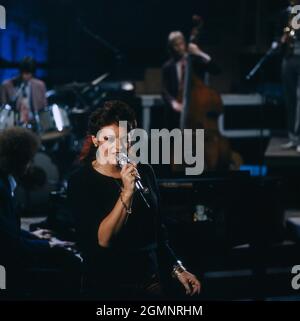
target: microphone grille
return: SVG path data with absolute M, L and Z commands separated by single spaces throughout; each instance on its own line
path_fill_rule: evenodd
M 119 165 L 120 166 L 122 167 L 128 163 L 129 163 L 129 159 L 126 154 L 122 153 L 118 153 L 120 154 L 117 154 L 116 158 Z

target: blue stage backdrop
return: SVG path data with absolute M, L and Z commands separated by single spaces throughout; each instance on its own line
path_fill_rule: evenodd
M 6 7 L 6 18 L 7 24 L 5 30 L 0 30 L 0 57 L 1 61 L 0 76 L 0 81 L 13 77 L 18 73 L 17 64 L 24 56 L 33 56 L 40 65 L 48 61 L 48 34 L 47 25 L 45 19 L 39 15 L 37 5 L 29 5 L 28 1 L 24 2 L 17 0 L 11 0 L 7 3 L 2 4 Z M 43 78 L 47 75 L 45 69 L 37 69 L 37 76 Z

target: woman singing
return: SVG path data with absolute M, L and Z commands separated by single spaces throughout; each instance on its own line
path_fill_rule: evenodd
M 116 159 L 122 148 L 129 149 L 128 133 L 137 125 L 134 114 L 130 107 L 119 101 L 110 101 L 105 103 L 103 107 L 93 112 L 89 119 L 88 134 L 81 156 L 83 166 L 70 177 L 68 188 L 68 196 L 72 212 L 75 218 L 79 244 L 83 254 L 85 268 L 84 287 L 91 297 L 107 299 L 156 299 L 163 298 L 163 293 L 159 275 L 159 265 L 161 256 L 167 264 L 170 272 L 184 287 L 187 294 L 193 295 L 200 292 L 200 283 L 194 275 L 188 272 L 174 254 L 168 244 L 159 210 L 159 193 L 154 173 L 151 166 L 141 164 L 137 165 L 129 163 L 122 167 L 118 166 Z M 135 190 L 135 183 L 137 172 L 141 175 L 143 185 L 148 188 L 147 199 L 150 207 L 148 207 L 139 192 Z M 127 121 L 127 129 L 119 125 L 119 121 Z

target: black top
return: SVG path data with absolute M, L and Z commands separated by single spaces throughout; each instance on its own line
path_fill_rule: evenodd
M 139 165 L 138 168 L 144 186 L 148 187 L 149 191 L 146 196 L 151 208 L 147 207 L 140 195 L 139 192 L 135 192 L 132 204 L 132 212 L 118 234 L 113 239 L 109 248 L 103 248 L 98 243 L 98 229 L 101 222 L 111 211 L 114 207 L 119 197 L 121 180 L 117 180 L 111 177 L 102 174 L 98 172 L 90 164 L 84 166 L 79 169 L 71 176 L 68 186 L 68 196 L 72 212 L 75 220 L 79 246 L 82 251 L 85 264 L 89 274 L 93 274 L 93 278 L 97 275 L 103 274 L 108 279 L 108 274 L 113 275 L 114 279 L 121 275 L 120 271 L 126 271 L 126 276 L 130 270 L 136 276 L 136 270 L 139 271 L 142 277 L 149 273 L 153 273 L 157 268 L 156 254 L 158 250 L 163 256 L 170 268 L 170 269 L 177 259 L 168 244 L 159 209 L 159 197 L 158 188 L 152 167 L 148 165 Z

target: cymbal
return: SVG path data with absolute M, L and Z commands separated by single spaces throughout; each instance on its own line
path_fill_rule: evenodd
M 56 90 L 59 91 L 65 91 L 80 90 L 89 85 L 87 84 L 89 83 L 84 82 L 86 83 L 71 82 L 73 83 L 68 83 L 57 87 Z
M 40 137 L 42 142 L 51 141 L 57 139 L 59 139 L 66 136 L 67 135 L 69 135 L 72 129 L 66 128 L 61 131 L 49 131 L 51 132 L 41 134 L 41 136 Z
M 84 114 L 88 112 L 89 112 L 90 108 L 87 107 L 80 109 L 76 107 L 75 107 L 71 109 L 70 113 L 73 114 Z

